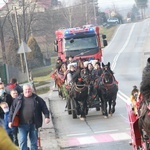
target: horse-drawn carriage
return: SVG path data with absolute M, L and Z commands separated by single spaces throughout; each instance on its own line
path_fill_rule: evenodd
M 144 68 L 142 76 L 142 81 L 140 85 L 140 90 L 139 90 L 134 87 L 134 88 L 131 93 L 131 97 L 130 99 L 132 103 L 131 104 L 127 104 L 127 108 L 130 125 L 131 133 L 131 144 L 134 150 L 150 150 L 150 58 L 148 58 L 146 67 Z
M 77 78 L 69 85 L 65 86 L 67 90 L 68 95 L 64 98 L 66 98 L 66 109 L 68 112 L 68 114 L 72 114 L 72 118 L 77 118 L 79 115 L 81 120 L 84 120 L 86 117 L 90 108 L 96 108 L 96 112 L 101 110 L 105 118 L 109 117 L 108 116 L 108 115 L 112 115 L 115 111 L 116 100 L 118 89 L 118 84 L 115 79 L 113 73 L 110 68 L 110 63 L 107 64 L 102 66 L 102 74 L 98 77 L 96 79 L 92 76 L 87 71 L 84 67 L 81 67 L 78 76 L 74 77 Z M 59 82 L 58 81 L 58 75 L 55 79 L 55 83 Z M 107 109 L 107 104 L 109 107 L 108 112 Z

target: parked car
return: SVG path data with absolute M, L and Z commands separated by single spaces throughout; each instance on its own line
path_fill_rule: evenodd
M 115 24 L 119 24 L 119 22 L 118 18 L 108 18 L 107 21 L 109 23 Z

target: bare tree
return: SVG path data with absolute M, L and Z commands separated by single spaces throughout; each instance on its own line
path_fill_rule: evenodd
M 149 0 L 135 0 L 137 6 L 141 11 L 141 15 L 142 19 L 145 18 L 145 9 L 149 6 L 147 5 L 148 1 Z

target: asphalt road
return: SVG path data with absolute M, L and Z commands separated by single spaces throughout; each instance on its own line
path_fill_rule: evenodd
M 79 150 L 77 149 L 90 150 L 132 150 L 132 146 L 129 145 L 130 139 L 130 129 L 127 112 L 126 105 L 129 100 L 130 93 L 134 84 L 139 87 L 141 81 L 142 69 L 146 65 L 146 61 L 148 56 L 150 34 L 149 27 L 149 19 L 141 22 L 135 23 L 126 24 L 119 26 L 117 31 L 112 40 L 109 44 L 110 45 L 103 50 L 104 63 L 111 62 L 111 67 L 115 73 L 115 77 L 119 82 L 119 91 L 117 97 L 117 101 L 116 110 L 115 114 L 107 119 L 104 119 L 100 111 L 96 111 L 95 109 L 91 109 L 87 116 L 86 121 L 82 121 L 79 119 L 73 119 L 65 110 L 66 101 L 58 97 L 57 91 L 52 92 L 50 98 L 50 103 L 53 115 L 54 126 L 55 128 L 58 144 L 61 149 L 70 149 Z

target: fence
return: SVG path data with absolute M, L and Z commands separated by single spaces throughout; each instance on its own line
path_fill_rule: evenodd
M 6 69 L 6 65 L 4 64 L 0 64 L 0 75 L 1 81 L 3 81 L 6 85 L 7 81 Z

